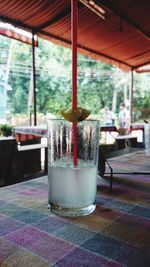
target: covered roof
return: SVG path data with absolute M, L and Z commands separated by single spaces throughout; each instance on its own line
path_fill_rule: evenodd
M 79 1 L 78 10 L 78 51 L 92 58 L 101 60 L 107 63 L 115 65 L 125 71 L 136 70 L 140 67 L 150 64 L 150 0 L 109 0 L 98 0 L 96 1 L 92 0 L 105 10 L 104 20 L 81 2 L 85 1 Z M 71 0 L 23 0 L 0 0 L 0 20 L 4 22 L 10 23 L 21 28 L 32 32 L 55 43 L 70 47 L 71 41 Z

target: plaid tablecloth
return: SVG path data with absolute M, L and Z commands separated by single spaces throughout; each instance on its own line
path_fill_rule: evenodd
M 13 129 L 13 133 L 26 134 L 31 134 L 39 136 L 46 136 L 47 134 L 47 126 L 17 126 L 19 127 L 14 127 Z
M 41 137 L 47 137 L 47 126 L 17 126 L 19 127 L 14 127 L 12 131 L 13 131 L 13 135 L 16 139 L 16 140 L 20 142 L 21 141 L 31 140 Z
M 59 217 L 51 213 L 47 207 L 47 195 L 48 189 L 46 176 L 14 185 L 0 188 L 0 267 L 46 267 L 50 266 L 61 267 L 119 267 L 123 266 L 146 267 L 150 267 L 150 253 L 149 249 L 150 241 L 150 212 L 148 204 L 149 193 L 144 179 L 144 185 L 131 188 L 131 181 L 129 187 L 126 185 L 113 184 L 113 194 L 109 193 L 109 183 L 98 178 L 97 208 L 93 214 L 83 217 L 71 218 Z

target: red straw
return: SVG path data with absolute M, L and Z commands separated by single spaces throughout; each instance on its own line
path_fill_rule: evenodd
M 77 108 L 77 28 L 78 10 L 78 0 L 71 0 L 71 27 L 72 51 L 72 110 Z M 73 123 L 73 158 L 74 166 L 77 166 L 77 123 Z

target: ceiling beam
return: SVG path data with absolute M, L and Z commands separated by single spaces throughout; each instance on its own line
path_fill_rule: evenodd
M 144 63 L 136 66 L 134 67 L 133 68 L 133 69 L 137 69 L 138 68 L 143 67 L 150 64 L 150 61 L 148 61 Z
M 149 53 L 150 51 L 150 49 L 147 50 L 141 53 L 135 54 L 134 56 L 123 59 L 128 61 L 129 60 L 135 59 L 139 57 L 144 56 L 144 55 Z
M 140 25 L 131 18 L 133 17 L 129 17 L 126 13 L 119 9 L 115 7 L 111 1 L 101 0 L 96 0 L 93 2 L 100 5 L 101 3 L 104 8 L 105 8 L 105 7 L 111 10 L 112 11 L 121 18 L 126 21 L 133 26 L 133 27 L 147 38 L 150 39 L 150 33 L 144 30 L 141 26 L 142 25 Z
M 34 30 L 34 28 L 28 25 L 23 23 L 20 21 L 12 19 L 7 17 L 2 16 L 0 17 L 0 21 L 2 21 L 2 22 L 11 24 L 16 27 L 18 27 L 24 30 L 26 30 L 30 32 L 33 32 Z

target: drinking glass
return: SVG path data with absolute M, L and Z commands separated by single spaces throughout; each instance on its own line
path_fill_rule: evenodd
M 55 213 L 62 216 L 80 216 L 89 214 L 95 210 L 96 204 L 97 178 L 98 150 L 99 148 L 99 122 L 95 120 L 86 120 L 76 124 L 77 131 L 76 132 L 76 138 L 74 132 L 73 123 L 62 119 L 55 119 L 51 120 L 48 120 L 48 202 L 50 206 L 50 210 Z M 76 160 L 74 159 L 75 155 L 75 144 L 76 146 Z

